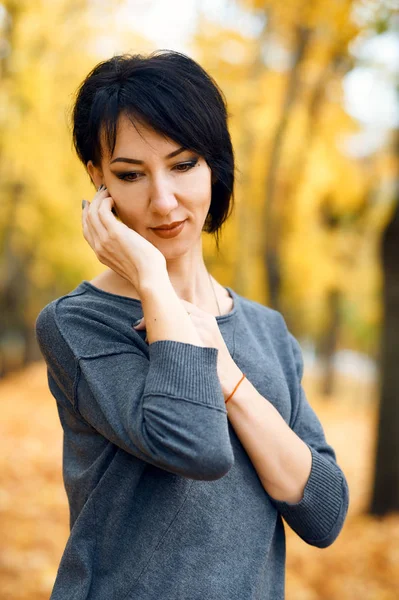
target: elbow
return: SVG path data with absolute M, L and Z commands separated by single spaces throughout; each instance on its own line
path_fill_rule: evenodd
M 147 423 L 143 437 L 147 455 L 151 456 L 153 463 L 163 468 L 187 478 L 197 480 L 206 480 L 210 481 L 219 479 L 226 475 L 234 463 L 234 455 L 227 428 L 223 431 L 215 427 L 209 427 L 213 434 L 205 439 L 204 435 L 193 435 L 193 431 L 180 430 L 173 435 L 168 431 L 169 435 L 166 442 L 165 429 L 155 430 Z
M 342 486 L 342 500 L 340 509 L 339 514 L 328 536 L 327 536 L 316 545 L 320 548 L 326 548 L 332 545 L 338 537 L 342 530 L 344 526 L 348 512 L 349 508 L 349 489 L 347 481 L 343 475 Z
M 226 475 L 233 465 L 234 463 L 234 455 L 230 443 L 227 447 L 222 449 L 217 452 L 202 452 L 196 459 L 195 463 L 190 470 L 190 475 L 186 475 L 192 479 L 212 481 L 219 479 Z
M 333 529 L 329 534 L 329 535 L 319 540 L 308 540 L 304 539 L 304 541 L 308 543 L 308 544 L 321 549 L 326 548 L 332 545 L 335 541 L 339 535 L 340 532 L 342 528 L 341 524 L 338 528 L 333 527 Z
M 345 496 L 342 503 L 340 512 L 334 524 L 331 529 L 327 535 L 320 539 L 310 541 L 305 539 L 306 542 L 311 545 L 317 547 L 321 549 L 326 548 L 332 545 L 338 537 L 342 530 L 344 525 L 348 510 L 348 496 Z
M 340 498 L 338 492 L 332 498 L 330 494 L 321 494 L 320 491 L 316 494 L 306 494 L 306 487 L 304 497 L 297 505 L 288 505 L 284 503 L 277 502 L 277 507 L 287 522 L 303 541 L 309 545 L 321 548 L 326 548 L 332 545 L 339 535 L 343 527 L 348 512 L 349 500 L 349 492 L 346 480 L 342 477 L 341 484 Z M 331 509 L 335 503 L 335 510 Z
M 155 458 L 154 464 L 173 473 L 189 479 L 204 481 L 213 481 L 221 478 L 226 475 L 234 463 L 234 457 L 232 449 L 229 452 L 217 453 L 212 454 L 208 453 L 196 453 L 192 451 L 185 454 L 179 453 L 174 455 L 169 454 L 167 459 L 163 458 Z
M 186 402 L 175 402 L 168 404 L 158 404 L 155 409 L 147 407 L 144 425 L 141 429 L 142 442 L 147 452 L 160 466 L 190 479 L 203 480 L 216 480 L 226 475 L 234 463 L 234 456 L 230 438 L 226 416 L 223 411 L 212 409 L 198 405 L 198 414 L 193 413 L 193 406 L 196 410 L 197 405 Z
M 203 445 L 192 445 L 186 447 L 184 452 L 180 451 L 175 455 L 173 461 L 176 473 L 190 479 L 208 481 L 213 481 L 221 478 L 226 475 L 234 463 L 234 455 L 229 438 L 222 443 Z
M 187 470 L 187 477 L 194 479 L 211 481 L 219 479 L 226 475 L 234 463 L 234 455 L 229 435 L 227 422 L 223 421 L 218 425 L 215 418 L 212 423 L 204 430 L 189 438 L 183 446 L 185 450 L 183 453 L 185 465 Z

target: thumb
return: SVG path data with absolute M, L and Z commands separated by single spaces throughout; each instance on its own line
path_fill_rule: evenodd
M 145 324 L 144 317 L 141 318 L 137 320 L 137 321 L 133 323 L 132 328 L 140 330 L 145 329 Z

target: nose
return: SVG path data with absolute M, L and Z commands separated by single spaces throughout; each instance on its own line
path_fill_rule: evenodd
M 167 181 L 166 177 L 158 176 L 152 179 L 150 190 L 150 206 L 152 211 L 161 215 L 164 216 L 168 215 L 172 210 L 178 206 L 178 203 L 175 196 L 174 190 L 170 181 Z

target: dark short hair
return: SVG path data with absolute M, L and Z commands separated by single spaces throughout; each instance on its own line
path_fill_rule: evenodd
M 196 152 L 205 159 L 211 170 L 215 181 L 212 185 L 211 205 L 202 230 L 215 234 L 216 244 L 219 249 L 219 230 L 232 212 L 234 200 L 234 154 L 227 123 L 228 116 L 225 96 L 211 76 L 195 61 L 182 53 L 166 50 L 158 50 L 146 56 L 125 54 L 115 56 L 96 65 L 78 88 L 72 111 L 73 143 L 78 156 L 85 166 L 91 159 L 94 165 L 99 166 L 102 158 L 101 133 L 105 133 L 104 138 L 111 156 L 115 148 L 118 117 L 123 114 L 134 120 L 150 127 L 184 147 Z

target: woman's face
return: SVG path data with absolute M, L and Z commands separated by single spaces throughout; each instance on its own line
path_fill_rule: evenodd
M 150 128 L 137 124 L 138 132 L 129 119 L 125 116 L 120 116 L 118 123 L 116 142 L 112 156 L 105 152 L 102 161 L 102 171 L 93 176 L 94 167 L 88 163 L 88 168 L 95 184 L 103 182 L 114 200 L 116 211 L 121 221 L 154 244 L 167 258 L 173 258 L 188 249 L 201 238 L 201 232 L 211 203 L 211 170 L 204 159 L 192 151 L 181 148 L 179 144 L 163 137 Z M 151 228 L 186 220 L 181 233 L 168 239 L 160 238 Z

